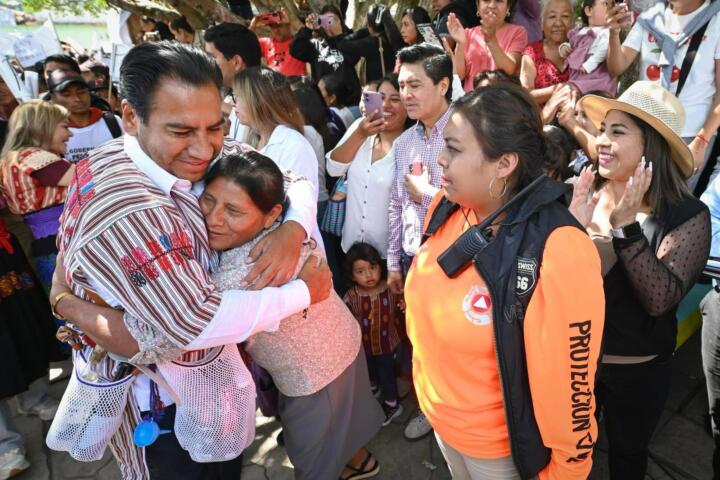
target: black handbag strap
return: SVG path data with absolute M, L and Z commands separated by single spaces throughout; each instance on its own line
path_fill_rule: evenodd
M 684 58 L 681 68 L 675 96 L 679 97 L 689 74 L 691 68 L 709 22 L 709 20 L 693 34 L 690 41 L 687 52 Z

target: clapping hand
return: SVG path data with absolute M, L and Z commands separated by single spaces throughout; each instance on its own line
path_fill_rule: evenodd
M 620 228 L 636 221 L 636 217 L 642 206 L 644 197 L 650 186 L 652 181 L 652 163 L 647 164 L 644 155 L 632 175 L 628 180 L 622 197 L 614 209 L 611 213 L 609 218 L 612 228 Z
M 457 45 L 458 44 L 464 45 L 466 41 L 466 36 L 464 28 L 454 13 L 450 13 L 448 17 L 447 24 L 448 32 Z
M 584 167 L 573 186 L 573 194 L 569 210 L 581 225 L 586 229 L 592 219 L 594 211 L 599 199 L 599 191 L 590 195 L 595 178 L 596 173 L 589 167 Z

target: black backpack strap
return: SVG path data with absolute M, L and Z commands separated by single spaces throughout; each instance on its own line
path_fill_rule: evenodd
M 686 81 L 693 63 L 709 22 L 709 20 L 693 34 L 690 41 L 687 52 L 684 58 L 680 71 L 675 97 L 679 97 Z
M 113 138 L 118 138 L 123 134 L 122 130 L 119 125 L 115 116 L 112 112 L 103 112 L 103 118 Z
M 421 241 L 421 245 L 440 228 L 452 214 L 460 208 L 458 204 L 452 202 L 445 197 L 443 197 L 434 210 L 431 217 L 427 228 L 423 234 Z

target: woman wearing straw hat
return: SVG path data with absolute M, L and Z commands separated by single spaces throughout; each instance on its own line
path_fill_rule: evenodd
M 710 221 L 707 207 L 691 195 L 686 183 L 693 170 L 693 156 L 680 137 L 685 116 L 683 107 L 675 96 L 655 83 L 639 80 L 617 100 L 588 95 L 580 102 L 588 117 L 599 129 L 597 170 L 584 169 L 576 183 L 570 209 L 594 240 L 601 255 L 606 303 L 604 355 L 596 388 L 598 410 L 603 409 L 609 444 L 610 478 L 624 480 L 643 479 L 647 468 L 648 443 L 658 422 L 670 388 L 671 378 L 671 357 L 675 346 L 677 326 L 675 316 L 677 305 L 702 271 L 708 256 L 710 244 Z

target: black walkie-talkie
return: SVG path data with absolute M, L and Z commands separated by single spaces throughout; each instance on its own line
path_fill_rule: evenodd
M 465 232 L 449 247 L 438 257 L 437 262 L 447 276 L 452 278 L 458 275 L 467 268 L 474 257 L 479 253 L 488 245 L 492 238 L 488 228 L 497 217 L 516 203 L 541 183 L 548 178 L 544 175 L 540 175 L 534 180 L 499 208 L 490 214 L 487 218 L 477 225 L 472 227 Z

